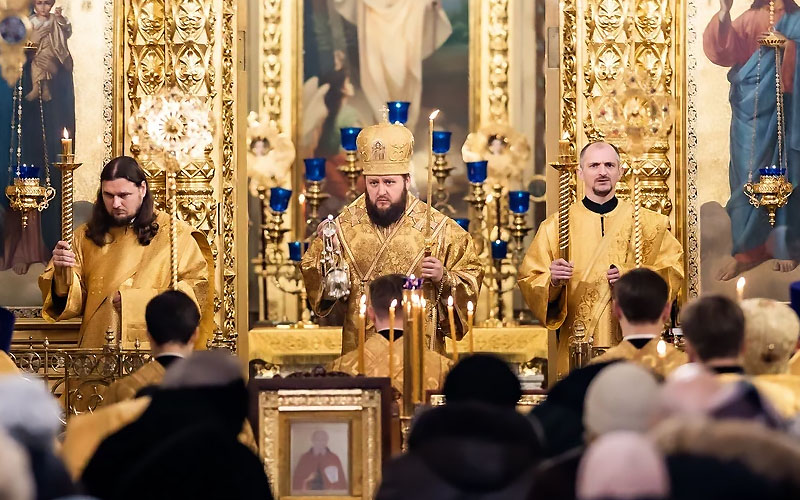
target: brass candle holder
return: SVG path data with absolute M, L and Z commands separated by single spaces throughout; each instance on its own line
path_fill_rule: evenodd
M 62 171 L 61 179 L 62 195 L 61 214 L 61 239 L 71 245 L 73 240 L 74 224 L 73 203 L 74 205 L 74 171 L 83 164 L 81 163 L 76 163 L 74 154 L 68 150 L 70 152 L 59 154 L 60 161 L 53 164 Z M 64 272 L 64 283 L 69 287 L 72 283 L 73 274 L 65 268 L 61 268 Z
M 275 273 L 272 277 L 275 284 L 281 291 L 298 297 L 298 321 L 291 325 L 295 328 L 310 328 L 318 326 L 312 322 L 311 312 L 307 306 L 307 294 L 301 271 L 301 261 L 289 261 L 278 266 Z M 284 303 L 284 322 L 288 323 L 287 316 L 285 310 L 285 301 Z
M 436 179 L 437 183 L 434 199 L 434 207 L 441 211 L 446 211 L 452 214 L 456 213 L 454 209 L 449 203 L 449 193 L 445 187 L 446 181 L 454 167 L 450 166 L 446 158 L 446 153 L 434 153 L 435 160 L 433 166 L 433 174 Z
M 329 194 L 322 191 L 321 186 L 323 181 L 312 181 L 306 180 L 305 200 L 308 202 L 309 211 L 306 223 L 313 231 L 315 230 L 320 221 L 319 216 L 319 208 L 322 202 L 330 196 Z
M 348 179 L 350 186 L 347 192 L 348 201 L 352 201 L 356 199 L 358 195 L 357 186 L 358 179 L 362 174 L 363 169 L 357 160 L 357 152 L 354 150 L 346 150 L 346 163 L 338 168 Z
M 520 262 L 525 251 L 524 240 L 532 227 L 527 225 L 527 212 L 523 213 L 513 213 L 513 218 L 511 223 L 508 228 L 509 233 L 513 239 L 514 244 L 513 253 L 513 257 L 515 264 Z
M 24 230 L 28 224 L 29 212 L 35 210 L 39 212 L 44 210 L 49 206 L 49 202 L 55 197 L 55 189 L 48 184 L 42 187 L 39 177 L 25 178 L 17 176 L 15 177 L 12 185 L 6 187 L 5 193 L 9 201 L 11 208 L 20 212 L 21 216 L 21 225 Z
M 285 257 L 280 248 L 282 244 L 285 233 L 290 229 L 283 227 L 283 222 L 284 212 L 278 212 L 270 210 L 271 214 L 265 228 L 265 233 L 267 240 L 267 249 L 265 252 L 265 260 L 268 268 L 273 265 L 280 265 L 285 261 Z
M 506 281 L 517 276 L 517 267 L 513 260 L 507 257 L 499 258 L 492 258 L 492 264 L 487 266 L 485 282 L 490 295 L 489 300 L 492 305 L 487 319 L 481 322 L 482 327 L 496 328 L 516 325 L 516 321 L 512 318 L 505 318 L 504 315 L 505 304 L 504 295 L 508 292 L 512 291 L 516 286 L 516 280 L 513 280 L 509 286 L 503 286 Z
M 750 180 L 744 186 L 744 191 L 752 205 L 757 208 L 765 208 L 768 214 L 770 225 L 774 227 L 776 222 L 776 213 L 778 209 L 786 205 L 789 197 L 793 191 L 793 186 L 788 180 L 785 175 L 785 169 L 781 169 L 773 167 L 769 168 L 760 169 L 760 176 L 758 182 L 755 183 Z

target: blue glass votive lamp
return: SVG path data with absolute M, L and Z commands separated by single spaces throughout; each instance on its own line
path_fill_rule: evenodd
M 389 117 L 388 115 L 389 122 L 393 124 L 398 122 L 404 125 L 408 120 L 408 113 L 410 105 L 410 102 L 404 101 L 391 101 L 387 103 L 389 111 Z
M 32 165 L 22 164 L 17 169 L 18 177 L 22 179 L 34 179 L 39 177 L 40 168 L 36 166 Z
M 502 259 L 506 258 L 508 250 L 508 242 L 500 240 L 496 240 L 491 243 L 492 249 L 492 259 Z
M 487 178 L 487 169 L 488 161 L 478 161 L 474 162 L 466 162 L 467 170 L 467 174 L 469 182 L 476 184 L 485 182 Z
M 524 214 L 530 209 L 530 193 L 526 191 L 509 191 L 508 195 L 509 199 L 509 210 L 515 214 Z
M 297 262 L 301 261 L 303 252 L 303 245 L 301 241 L 293 241 L 288 243 L 289 253 L 289 260 L 293 262 Z
M 466 231 L 469 232 L 470 219 L 468 218 L 455 218 L 454 221 Z
M 786 171 L 786 168 L 781 168 L 774 166 L 763 168 L 759 169 L 759 175 L 773 176 L 784 175 Z
M 325 168 L 326 158 L 304 158 L 305 170 L 305 180 L 316 182 L 322 181 L 325 177 Z
M 270 208 L 275 212 L 281 213 L 287 210 L 289 201 L 291 197 L 292 191 L 290 190 L 278 187 L 273 187 L 270 191 Z
M 445 154 L 450 150 L 451 131 L 434 131 L 432 141 L 432 149 L 434 154 Z
M 356 151 L 357 149 L 356 140 L 358 135 L 362 129 L 358 127 L 346 127 L 340 129 L 341 141 L 342 148 L 347 151 Z

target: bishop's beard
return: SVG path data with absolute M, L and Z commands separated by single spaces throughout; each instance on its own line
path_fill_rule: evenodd
M 407 202 L 407 196 L 408 192 L 406 187 L 404 187 L 400 199 L 385 209 L 378 208 L 370 198 L 367 192 L 365 198 L 366 206 L 366 210 L 372 223 L 382 228 L 386 228 L 399 221 L 405 211 Z

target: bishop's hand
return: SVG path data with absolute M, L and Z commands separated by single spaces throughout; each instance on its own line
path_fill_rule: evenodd
M 550 266 L 551 282 L 552 286 L 559 287 L 565 285 L 572 277 L 574 268 L 574 264 L 566 261 L 565 259 L 560 258 L 553 261 Z
M 422 267 L 421 278 L 429 279 L 438 284 L 442 279 L 444 272 L 444 267 L 441 261 L 434 257 L 430 256 L 422 259 Z

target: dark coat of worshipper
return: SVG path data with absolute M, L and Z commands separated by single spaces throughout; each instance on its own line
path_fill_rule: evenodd
M 29 500 L 35 498 L 35 484 L 31 473 L 29 460 L 23 448 L 0 427 L 0 498 L 12 500 Z
M 583 443 L 552 458 L 542 462 L 536 472 L 531 499 L 572 500 L 576 498 L 576 482 L 581 461 L 589 444 L 603 436 L 619 431 L 645 433 L 651 424 L 655 410 L 659 387 L 654 375 L 642 366 L 629 362 L 619 362 L 605 366 L 591 382 L 586 392 L 583 415 Z
M 61 410 L 58 403 L 41 380 L 17 374 L 0 375 L 0 429 L 7 433 L 24 449 L 34 482 L 36 500 L 48 500 L 61 498 L 77 492 L 74 485 L 64 465 L 55 453 L 56 436 L 61 430 Z
M 531 486 L 534 469 L 540 458 L 540 440 L 533 426 L 515 408 L 521 394 L 518 379 L 502 360 L 484 355 L 477 355 L 461 359 L 447 377 L 444 388 L 446 404 L 428 411 L 419 416 L 410 433 L 407 453 L 394 459 L 385 466 L 382 481 L 375 500 L 426 499 L 444 500 L 461 498 L 510 500 L 526 498 Z
M 390 338 L 394 338 L 392 350 L 392 386 L 402 394 L 404 375 L 404 344 L 405 340 L 403 336 L 404 310 L 402 303 L 403 286 L 406 280 L 405 276 L 398 274 L 392 274 L 378 277 L 369 284 L 369 300 L 367 310 L 367 316 L 374 325 L 377 333 L 369 336 L 365 343 L 365 375 L 372 377 L 389 377 Z M 437 390 L 441 387 L 452 364 L 450 359 L 434 351 L 426 350 L 424 356 L 425 390 Z M 331 363 L 330 369 L 356 375 L 358 374 L 358 350 L 343 355 Z M 394 330 L 391 334 L 389 311 L 392 301 L 396 301 Z
M 200 351 L 173 364 L 167 371 L 159 391 L 153 392 L 151 403 L 140 417 L 103 441 L 81 476 L 87 492 L 104 500 L 131 500 L 143 498 L 143 485 L 153 485 L 146 489 L 146 497 L 152 499 L 196 498 L 201 499 L 272 499 L 270 488 L 263 466 L 257 456 L 237 439 L 247 412 L 248 400 L 240 364 L 233 356 L 219 351 Z
M 163 378 L 166 370 L 172 363 L 191 354 L 197 337 L 199 334 L 200 312 L 195 303 L 189 296 L 179 290 L 169 290 L 156 296 L 148 302 L 145 311 L 147 331 L 153 361 L 147 363 L 131 374 L 116 381 L 110 385 L 104 394 L 104 404 L 111 404 L 136 397 L 139 392 L 158 385 Z
M 669 317 L 671 309 L 668 285 L 658 273 L 646 268 L 638 268 L 627 272 L 616 282 L 612 290 L 614 315 L 618 319 L 622 340 L 603 354 L 593 359 L 592 362 L 603 362 L 615 359 L 623 359 L 640 364 L 662 377 L 688 361 L 686 354 L 661 339 L 661 334 Z
M 104 344 L 106 331 L 112 330 L 126 347 L 146 338 L 145 307 L 151 298 L 171 287 L 169 215 L 154 209 L 153 198 L 143 170 L 132 157 L 122 156 L 113 159 L 104 166 L 100 176 L 100 184 L 90 221 L 74 231 L 73 242 L 59 241 L 53 251 L 53 257 L 39 279 L 43 302 L 42 315 L 47 320 L 53 322 L 82 316 L 80 347 L 100 347 Z M 213 325 L 213 283 L 208 280 L 213 274 L 213 261 L 208 243 L 204 235 L 185 222 L 178 221 L 178 289 L 190 296 L 201 307 L 202 319 L 198 344 L 204 345 Z
M 701 363 L 716 374 L 724 382 L 736 382 L 743 381 L 756 387 L 759 393 L 765 398 L 786 418 L 794 417 L 797 413 L 796 394 L 792 389 L 757 377 L 746 377 L 743 363 L 745 346 L 745 321 L 744 314 L 739 304 L 726 297 L 718 295 L 706 295 L 693 300 L 684 307 L 681 313 L 681 324 L 690 361 Z
M 607 349 L 619 343 L 621 338 L 617 322 L 612 313 L 611 288 L 621 275 L 635 267 L 636 255 L 634 244 L 633 204 L 615 197 L 616 185 L 622 174 L 619 155 L 615 147 L 607 143 L 597 142 L 585 146 L 580 154 L 578 176 L 584 182 L 586 196 L 581 202 L 572 204 L 569 210 L 570 262 L 559 256 L 558 213 L 548 217 L 539 227 L 520 270 L 519 287 L 533 315 L 548 329 L 558 330 L 558 375 L 563 378 L 569 368 L 569 337 L 577 333 L 593 340 L 594 347 Z M 680 244 L 670 231 L 669 221 L 666 216 L 641 208 L 640 215 L 643 239 L 642 252 L 642 265 L 659 273 L 669 285 L 669 303 L 677 295 L 683 280 L 683 251 Z
M 10 349 L 13 333 L 15 321 L 15 316 L 11 311 L 3 307 L 0 307 L 0 374 L 17 373 L 19 371 L 14 361 L 10 356 Z
M 755 298 L 745 300 L 740 304 L 745 318 L 745 344 L 743 366 L 746 374 L 754 378 L 759 383 L 768 382 L 789 390 L 794 396 L 794 401 L 787 400 L 787 406 L 793 406 L 791 413 L 795 415 L 800 414 L 800 376 L 789 374 L 789 362 L 797 344 L 800 333 L 800 320 L 792 309 L 787 305 L 770 299 Z
M 302 259 L 302 271 L 310 303 L 314 311 L 321 316 L 328 315 L 337 302 L 344 302 L 346 309 L 342 338 L 342 354 L 356 349 L 361 294 L 367 294 L 367 284 L 378 276 L 396 273 L 424 278 L 428 309 L 433 312 L 434 321 L 427 321 L 426 344 L 430 350 L 443 352 L 443 334 L 450 336 L 447 315 L 448 296 L 454 296 L 456 338 L 461 338 L 466 331 L 468 301 L 476 303 L 483 277 L 483 267 L 476 254 L 471 237 L 455 221 L 433 209 L 408 192 L 414 138 L 411 132 L 400 123 L 390 124 L 385 116 L 383 123 L 364 128 L 357 137 L 358 157 L 362 165 L 367 191 L 345 208 L 334 221 L 320 224 L 317 236 Z M 340 273 L 323 273 L 324 255 L 340 254 L 349 283 L 346 296 L 336 300 L 337 290 L 344 289 L 342 280 L 326 280 Z M 426 241 L 430 243 L 431 256 L 425 256 Z M 428 212 L 431 216 L 430 225 L 426 230 Z M 374 332 L 374 325 L 368 325 L 368 332 Z M 324 248 L 327 240 L 332 248 Z

